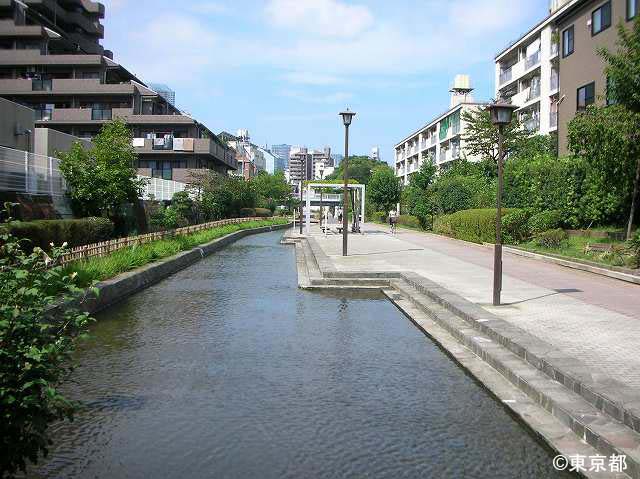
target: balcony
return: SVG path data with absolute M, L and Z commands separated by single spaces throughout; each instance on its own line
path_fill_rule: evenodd
M 162 138 L 154 138 L 152 142 L 152 149 L 155 150 L 173 150 L 173 137 L 164 137 Z
M 98 121 L 106 121 L 111 120 L 113 116 L 112 113 L 112 109 L 92 109 L 91 112 L 91 120 Z
M 49 79 L 33 79 L 32 82 L 32 91 L 38 91 L 51 92 L 53 88 L 53 80 Z
M 461 129 L 461 125 L 459 122 L 452 124 L 452 135 L 457 135 L 460 133 Z
M 531 133 L 535 133 L 539 131 L 540 129 L 540 123 L 539 118 L 533 117 L 534 118 L 529 118 L 523 121 L 524 128 L 529 132 Z
M 551 46 L 551 56 L 552 58 L 558 55 L 559 51 L 559 44 L 557 43 L 552 43 Z
M 512 67 L 508 67 L 510 68 L 504 70 L 500 73 L 499 80 L 499 84 L 503 84 L 511 80 L 513 76 L 513 72 Z
M 430 140 L 430 145 L 435 145 L 437 140 L 436 137 L 435 133 L 431 135 Z
M 540 63 L 541 55 L 541 53 L 539 49 L 537 52 L 527 57 L 525 61 L 525 70 L 530 70 L 528 69 L 532 68 Z
M 35 95 L 41 93 L 52 94 L 97 94 L 95 95 L 106 94 L 134 95 L 135 87 L 130 83 L 106 84 L 102 83 L 97 79 L 21 79 L 0 79 L 0 94 L 6 95 L 31 93 Z
M 532 101 L 539 98 L 540 96 L 540 86 L 538 82 L 538 85 L 534 87 L 530 87 L 527 89 L 528 91 L 526 98 L 526 102 Z
M 554 129 L 557 128 L 558 124 L 558 113 L 557 111 L 555 111 L 550 112 L 550 128 Z
M 559 89 L 559 75 L 557 72 L 551 74 L 550 83 L 550 91 L 554 91 Z
M 54 110 L 50 109 L 38 109 L 36 110 L 35 111 L 35 120 L 38 121 L 49 121 L 52 119 L 53 113 Z

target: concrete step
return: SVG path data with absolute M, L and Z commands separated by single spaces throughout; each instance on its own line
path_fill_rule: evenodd
M 364 287 L 379 288 L 389 287 L 389 280 L 379 279 L 347 278 L 349 279 L 331 278 L 319 278 L 311 278 L 311 284 L 317 286 L 333 286 L 347 288 L 357 288 Z
M 528 396 L 532 401 L 574 432 L 578 438 L 605 456 L 620 455 L 626 456 L 627 469 L 626 474 L 631 478 L 640 479 L 640 434 L 595 407 L 574 391 L 552 378 L 494 339 L 444 307 L 405 280 L 392 280 L 392 286 L 410 300 L 416 307 L 468 348 L 490 365 L 512 384 Z

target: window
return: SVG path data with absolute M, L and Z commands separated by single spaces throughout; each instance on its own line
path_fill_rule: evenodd
M 640 4 L 640 0 L 626 0 L 626 16 L 627 20 L 629 20 L 633 19 L 637 15 Z
M 608 1 L 600 7 L 592 12 L 591 20 L 592 22 L 592 35 L 596 35 L 601 32 L 605 30 L 611 26 L 611 3 L 612 2 Z
M 573 25 L 562 32 L 562 49 L 563 57 L 567 57 L 574 52 L 574 27 Z
M 584 111 L 590 105 L 595 104 L 595 83 L 593 82 L 582 87 L 577 90 L 577 111 Z

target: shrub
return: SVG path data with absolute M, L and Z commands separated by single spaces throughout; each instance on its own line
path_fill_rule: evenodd
M 628 242 L 629 249 L 632 254 L 633 258 L 635 262 L 635 267 L 640 269 L 640 231 L 638 231 L 635 237 Z
M 272 216 L 272 212 L 270 209 L 266 208 L 255 208 L 254 211 L 254 216 L 259 217 L 270 217 Z
M 386 223 L 387 219 L 387 213 L 382 211 L 376 211 L 371 214 L 372 221 L 379 223 Z
M 521 210 L 514 210 L 503 216 L 502 222 L 503 226 L 504 242 L 509 243 L 517 243 L 529 239 L 531 234 L 528 223 L 531 217 L 531 211 L 526 209 Z
M 540 212 L 529 219 L 528 225 L 530 232 L 534 235 L 551 230 L 559 228 L 562 222 L 562 215 L 559 211 L 553 210 Z
M 401 225 L 413 228 L 421 228 L 421 224 L 419 218 L 409 215 L 400 215 L 398 218 L 398 224 Z
M 444 215 L 437 218 L 434 223 L 434 232 L 467 241 L 478 243 L 495 243 L 496 215 L 496 209 L 473 209 L 460 211 L 449 215 Z M 502 213 L 504 216 L 517 210 L 504 209 Z
M 563 229 L 557 228 L 540 233 L 536 235 L 536 244 L 542 247 L 556 249 L 561 247 L 563 241 L 567 239 L 567 234 Z
M 51 243 L 58 246 L 66 242 L 70 248 L 108 240 L 112 237 L 114 225 L 108 218 L 86 218 L 72 220 L 39 220 L 28 222 L 12 222 L 6 227 L 10 233 L 20 239 L 26 239 L 30 241 L 29 249 L 39 247 L 47 251 L 51 249 Z
M 256 215 L 256 210 L 253 208 L 241 208 L 239 211 L 239 216 L 243 218 L 250 217 L 255 217 Z

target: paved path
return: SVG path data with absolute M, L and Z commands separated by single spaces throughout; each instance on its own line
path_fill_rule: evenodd
M 341 257 L 341 236 L 314 235 L 320 245 L 339 270 L 413 271 L 439 284 L 547 342 L 564 352 L 640 391 L 640 286 L 514 255 L 505 254 L 504 263 L 503 299 L 505 306 L 496 308 L 491 305 L 493 253 L 490 249 L 437 236 L 401 229 L 395 237 L 388 234 L 388 227 L 368 224 L 364 226 L 365 235 L 350 235 L 350 257 Z

